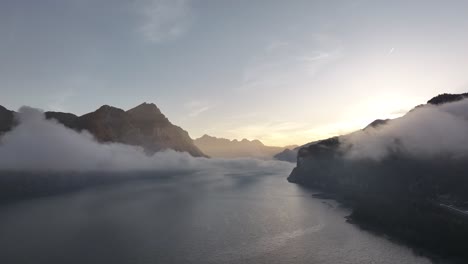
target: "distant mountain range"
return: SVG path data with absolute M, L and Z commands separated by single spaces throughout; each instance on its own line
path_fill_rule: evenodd
M 207 135 L 206 135 L 194 140 L 195 145 L 205 153 L 211 157 L 228 158 L 250 157 L 257 158 L 269 159 L 279 152 L 283 151 L 284 149 L 297 147 L 298 146 L 279 147 L 269 146 L 265 146 L 261 141 L 257 140 L 250 140 L 244 139 L 239 141 L 235 139 L 231 140 L 223 138 L 219 138 Z
M 206 157 L 206 155 L 195 145 L 187 132 L 181 128 L 172 124 L 161 112 L 155 104 L 150 104 L 144 103 L 136 107 L 127 111 L 111 106 L 105 105 L 93 112 L 80 116 L 69 113 L 55 112 L 45 112 L 46 118 L 55 120 L 67 127 L 77 131 L 81 131 L 85 130 L 89 132 L 100 142 L 113 142 L 126 144 L 140 146 L 149 154 L 166 149 L 172 149 L 177 151 L 186 152 L 196 157 Z M 16 122 L 14 117 L 15 112 L 0 106 L 0 134 L 4 133 L 10 130 L 14 127 Z

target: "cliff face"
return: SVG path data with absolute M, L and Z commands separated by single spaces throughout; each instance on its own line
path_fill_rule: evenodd
M 2 106 L 0 106 L 0 135 L 8 131 L 13 127 L 14 123 L 14 112 L 7 109 Z
M 66 126 L 66 127 L 74 129 L 79 129 L 80 125 L 78 122 L 78 116 L 75 115 L 70 113 L 54 112 L 46 112 L 45 115 L 47 119 L 54 119 Z
M 327 159 L 332 159 L 343 158 L 343 151 L 346 151 L 340 143 L 347 140 L 345 139 L 354 133 L 350 134 L 312 142 L 296 149 L 297 155 L 298 170 L 301 170 L 302 165 L 308 162 L 314 162 L 315 159 L 321 159 L 326 152 L 327 154 Z M 435 105 L 436 106 L 448 103 L 456 102 L 468 98 L 468 93 L 458 94 L 448 94 L 441 94 L 429 100 L 426 105 Z M 391 123 L 395 120 L 387 119 L 377 119 L 361 130 L 365 131 L 369 129 L 374 129 Z M 291 181 L 301 180 L 301 178 L 306 176 L 295 173 L 292 173 Z M 411 110 L 410 112 L 425 106 L 425 105 L 420 105 Z M 395 153 L 399 158 L 403 158 L 401 153 Z M 284 156 L 288 154 L 291 156 L 295 153 L 283 153 Z
M 179 151 L 184 151 L 198 157 L 206 156 L 194 143 L 187 132 L 181 128 L 172 124 L 161 112 L 156 105 L 145 103 L 127 111 L 126 114 L 128 115 L 129 121 L 137 131 L 137 133 L 131 133 L 132 137 L 128 140 L 139 145 L 146 146 L 146 149 L 152 152 L 170 148 Z
M 195 145 L 200 148 L 203 152 L 212 157 L 228 158 L 250 157 L 268 159 L 272 158 L 275 154 L 285 149 L 284 147 L 278 147 L 266 146 L 258 140 L 251 140 L 244 139 L 240 141 L 214 137 L 206 135 L 194 140 Z
M 468 254 L 464 245 L 468 244 L 468 213 L 460 213 L 468 209 L 468 178 L 466 174 L 468 170 L 468 156 L 439 155 L 432 157 L 421 157 L 400 148 L 398 139 L 394 140 L 395 147 L 382 159 L 359 158 L 355 159 L 349 157 L 349 139 L 357 133 L 370 137 L 363 139 L 365 143 L 374 144 L 372 134 L 356 132 L 315 142 L 298 150 L 297 165 L 289 176 L 288 181 L 323 191 L 332 193 L 339 199 L 351 205 L 353 210 L 350 219 L 362 226 L 396 237 L 402 241 L 444 256 L 457 257 L 468 261 Z M 439 105 L 462 100 L 464 96 L 445 94 L 429 100 L 427 105 Z M 376 120 L 362 130 L 366 131 L 388 125 L 401 120 Z
M 90 133 L 100 142 L 114 142 L 138 146 L 141 146 L 149 154 L 166 149 L 172 149 L 177 151 L 186 152 L 196 157 L 206 157 L 206 155 L 197 148 L 187 132 L 181 128 L 172 124 L 161 112 L 156 105 L 145 103 L 127 111 L 107 105 L 101 107 L 95 111 L 82 116 L 78 116 L 69 113 L 53 112 L 45 112 L 46 119 L 53 119 L 67 127 L 79 131 L 87 130 Z M 0 106 L 0 133 L 3 131 L 8 131 L 14 126 L 14 114 Z
M 103 142 L 116 142 L 134 145 L 139 145 L 135 142 L 131 142 L 131 139 L 139 134 L 137 130 L 131 122 L 128 116 L 124 110 L 105 105 L 93 112 L 84 115 L 78 118 L 78 130 L 86 130 L 93 134 L 98 141 Z

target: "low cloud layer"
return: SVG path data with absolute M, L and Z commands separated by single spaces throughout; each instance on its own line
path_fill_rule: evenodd
M 146 155 L 140 147 L 126 145 L 116 143 L 102 144 L 98 142 L 87 132 L 79 133 L 64 126 L 53 120 L 46 120 L 43 112 L 34 108 L 22 107 L 18 114 L 19 125 L 10 132 L 0 137 L 0 170 L 21 171 L 146 171 L 183 171 L 220 170 L 267 171 L 276 172 L 284 170 L 286 174 L 291 168 L 287 163 L 276 161 L 266 161 L 251 159 L 217 159 L 195 158 L 186 153 L 182 153 L 170 150 L 156 153 L 152 156 Z
M 468 99 L 460 101 L 437 106 L 433 105 L 426 105 L 415 109 L 403 117 L 393 120 L 387 124 L 376 128 L 369 128 L 363 131 L 359 131 L 341 139 L 347 157 L 354 159 L 367 158 L 376 160 L 380 160 L 386 157 L 392 153 L 403 153 L 418 158 L 432 158 L 436 157 L 463 158 L 468 157 Z

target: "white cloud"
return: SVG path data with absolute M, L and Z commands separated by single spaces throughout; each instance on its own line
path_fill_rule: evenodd
M 278 49 L 285 47 L 289 45 L 289 43 L 284 41 L 273 41 L 275 42 L 271 42 L 265 49 L 266 52 L 273 52 Z
M 179 37 L 186 33 L 190 27 L 192 18 L 192 12 L 189 0 L 149 0 L 144 2 L 144 8 L 141 10 L 144 17 L 144 23 L 138 30 L 150 41 L 156 43 L 174 39 Z
M 221 176 L 223 172 L 248 171 L 252 172 L 259 171 L 276 172 L 281 171 L 287 174 L 292 168 L 288 163 L 276 161 L 265 161 L 253 159 L 219 159 L 195 158 L 186 153 L 172 151 L 158 152 L 151 156 L 146 155 L 140 147 L 114 143 L 100 144 L 88 133 L 79 133 L 51 120 L 46 120 L 42 112 L 36 109 L 22 107 L 19 111 L 19 118 L 20 124 L 11 131 L 0 138 L 0 170 L 17 171 L 137 171 L 177 171 L 192 172 L 206 170 L 219 171 Z
M 344 148 L 349 158 L 368 158 L 377 160 L 381 160 L 396 151 L 412 156 L 420 158 L 430 158 L 442 155 L 455 158 L 460 157 L 466 157 L 468 153 L 468 98 L 462 101 L 436 106 L 428 105 L 417 108 L 401 118 L 396 119 L 386 125 L 380 126 L 374 129 L 370 128 L 363 131 L 359 131 L 343 138 Z
M 334 55 L 328 52 L 320 51 L 316 51 L 316 52 L 311 54 L 311 55 L 300 57 L 298 59 L 299 61 L 312 62 L 318 61 L 321 60 L 326 59 Z
M 265 48 L 263 53 L 255 57 L 244 69 L 241 90 L 264 89 L 270 89 L 276 87 L 288 87 L 288 89 L 298 88 L 311 83 L 320 69 L 341 57 L 341 45 L 336 41 L 333 42 L 328 39 L 334 39 L 323 35 L 315 35 L 310 42 L 302 43 L 298 43 L 275 41 L 268 44 Z
M 200 101 L 194 100 L 185 104 L 185 106 L 188 110 L 189 111 L 188 116 L 192 117 L 196 117 L 205 112 L 215 107 L 215 105 L 211 103 Z

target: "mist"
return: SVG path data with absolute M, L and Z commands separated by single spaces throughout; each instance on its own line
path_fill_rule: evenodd
M 384 125 L 379 126 L 375 128 L 370 127 L 340 138 L 341 145 L 346 157 L 352 159 L 366 159 L 381 160 L 393 153 L 402 153 L 411 157 L 424 159 L 441 157 L 455 159 L 466 158 L 468 153 L 468 98 L 461 101 L 439 105 L 426 105 L 417 107 L 402 117 L 393 120 Z
M 3 135 L 0 139 L 0 170 L 7 171 L 73 171 L 78 172 L 101 171 L 177 171 L 192 172 L 204 170 L 213 170 L 272 171 L 287 171 L 291 169 L 287 163 L 278 161 L 270 161 L 251 159 L 219 159 L 195 158 L 188 154 L 171 150 L 156 152 L 153 156 L 146 155 L 141 147 L 115 143 L 98 143 L 91 134 L 85 131 L 80 133 L 66 127 L 54 120 L 47 120 L 42 110 L 26 107 L 21 107 L 17 115 L 18 125 L 11 131 Z

